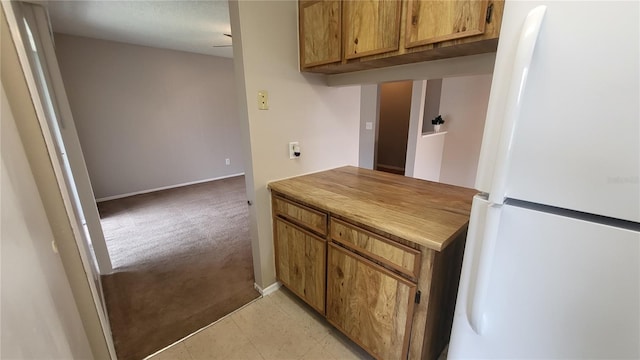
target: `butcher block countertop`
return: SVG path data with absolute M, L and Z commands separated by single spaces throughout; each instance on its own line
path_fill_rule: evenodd
M 401 238 L 437 251 L 442 251 L 468 224 L 472 200 L 477 191 L 472 189 L 421 180 L 388 173 L 348 166 L 330 170 L 273 182 L 268 185 L 271 190 L 311 206 L 328 211 L 330 215 L 357 223 L 366 228 L 373 229 Z

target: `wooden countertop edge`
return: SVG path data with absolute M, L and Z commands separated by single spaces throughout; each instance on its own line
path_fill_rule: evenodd
M 335 217 L 349 221 L 368 230 L 379 233 L 388 237 L 402 239 L 421 246 L 440 252 L 446 248 L 458 235 L 468 227 L 469 219 L 460 225 L 458 229 L 454 231 L 443 241 L 436 241 L 423 238 L 425 237 L 414 236 L 396 231 L 393 228 L 376 223 L 364 221 L 354 217 L 347 213 L 341 211 L 338 208 L 317 202 L 305 200 L 301 200 L 298 195 L 281 188 L 276 183 L 286 180 L 297 178 L 295 176 L 290 178 L 271 181 L 267 183 L 267 189 L 282 195 L 286 198 L 299 202 L 310 207 L 320 209 Z
M 430 240 L 422 238 L 417 239 L 417 238 L 403 234 L 400 234 L 379 224 L 367 223 L 353 217 L 348 214 L 333 210 L 332 208 L 326 206 L 326 204 L 321 204 L 300 200 L 295 194 L 291 194 L 285 191 L 281 191 L 268 186 L 268 189 L 279 194 L 287 199 L 298 202 L 306 206 L 327 212 L 329 216 L 335 217 L 339 219 L 345 220 L 372 232 L 392 238 L 397 238 L 406 240 L 419 246 L 423 246 L 430 249 L 440 252 L 445 249 L 468 224 L 468 221 L 444 241 L 440 242 Z

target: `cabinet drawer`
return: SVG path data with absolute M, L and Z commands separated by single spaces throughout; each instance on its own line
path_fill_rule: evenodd
M 281 217 L 285 218 L 290 221 L 303 227 L 313 231 L 321 235 L 327 235 L 327 216 L 326 214 L 274 195 L 272 203 L 274 214 Z
M 420 260 L 421 255 L 419 251 L 404 245 L 385 238 L 337 219 L 331 218 L 331 238 L 340 243 L 363 254 L 383 263 L 388 266 L 417 280 L 419 272 Z

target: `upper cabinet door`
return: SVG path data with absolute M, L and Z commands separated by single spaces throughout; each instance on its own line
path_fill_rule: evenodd
M 345 0 L 343 4 L 344 38 L 345 54 L 345 58 L 349 59 L 391 51 L 397 50 L 399 46 L 401 5 L 401 1 L 395 0 Z
M 407 48 L 477 35 L 484 33 L 486 20 L 487 0 L 462 0 L 430 1 L 408 0 L 406 38 L 405 47 Z
M 340 1 L 332 1 L 323 0 L 319 1 L 299 1 L 299 20 L 300 62 L 301 68 L 303 68 L 341 61 L 341 5 Z

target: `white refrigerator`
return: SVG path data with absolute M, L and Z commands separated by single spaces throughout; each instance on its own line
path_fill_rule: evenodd
M 480 193 L 474 198 L 448 355 L 450 359 L 470 359 L 491 358 L 522 359 L 640 358 L 640 56 L 640 6 L 638 1 L 617 2 L 607 1 L 506 1 L 476 183 Z

